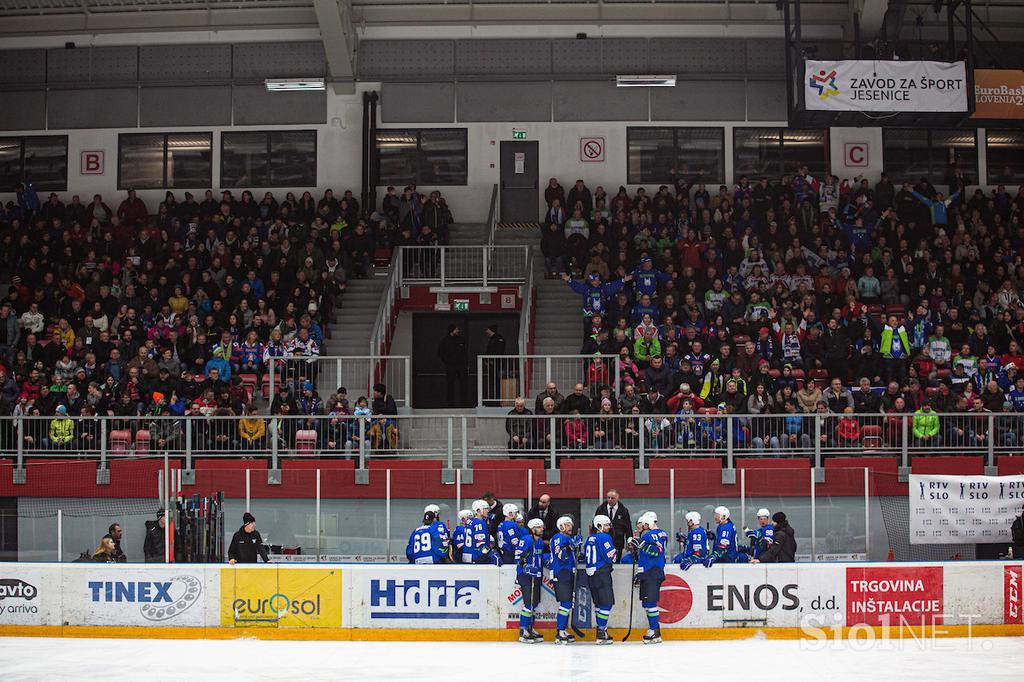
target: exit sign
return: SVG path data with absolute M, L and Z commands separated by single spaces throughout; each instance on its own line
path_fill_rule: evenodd
M 525 140 L 527 137 L 527 131 L 517 129 L 513 129 L 512 134 L 512 138 L 518 140 Z
M 461 312 L 465 312 L 469 310 L 469 299 L 454 299 L 454 311 Z

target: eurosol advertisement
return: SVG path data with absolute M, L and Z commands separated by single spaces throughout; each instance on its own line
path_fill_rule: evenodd
M 77 568 L 64 571 L 62 583 L 64 588 L 65 606 L 64 620 L 70 625 L 148 625 L 205 626 L 205 574 L 202 567 L 178 566 L 165 566 L 143 572 L 122 568 L 106 568 L 93 566 L 87 570 Z
M 909 476 L 909 521 L 910 543 L 915 544 L 1006 543 L 1011 543 L 1010 527 L 1024 507 L 1024 476 L 979 476 L 913 475 Z
M 498 569 L 487 567 L 474 569 L 440 566 L 391 567 L 347 566 L 346 571 L 351 590 L 349 615 L 351 627 L 384 628 L 398 627 L 413 628 L 427 627 L 442 628 L 496 628 L 498 610 L 496 598 L 499 592 Z
M 828 111 L 892 112 L 968 112 L 968 86 L 964 62 L 848 60 L 842 61 L 806 60 L 805 64 L 804 97 L 806 109 Z
M 342 623 L 342 568 L 308 568 L 297 566 L 279 568 L 275 566 L 244 568 L 236 567 L 220 568 L 220 625 L 226 627 L 338 628 Z

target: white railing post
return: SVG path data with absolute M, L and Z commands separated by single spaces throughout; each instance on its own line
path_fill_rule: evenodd
M 440 286 L 442 287 L 446 286 L 446 247 L 442 246 L 437 248 L 440 255 L 440 267 L 439 272 Z
M 316 471 L 316 519 L 315 523 L 316 539 L 316 550 L 317 562 L 321 561 L 321 520 L 320 516 L 321 512 L 321 471 L 318 467 Z
M 864 517 L 865 547 L 865 560 L 870 561 L 870 495 L 869 491 L 870 479 L 870 469 L 864 466 L 864 504 L 865 502 Z
M 453 452 L 454 448 L 453 435 L 453 420 L 451 416 L 446 417 L 447 444 L 448 464 L 449 469 L 453 468 Z
M 485 247 L 482 251 L 482 286 L 486 287 L 488 283 L 488 263 L 489 259 L 490 247 Z
M 477 363 L 477 383 L 478 405 L 482 406 L 486 406 L 488 397 L 485 393 L 484 390 L 485 383 L 483 375 L 484 360 L 482 355 L 478 355 L 476 359 Z
M 811 562 L 816 561 L 816 489 L 815 478 L 816 468 L 810 469 L 810 491 L 811 513 Z
M 987 464 L 990 468 L 995 466 L 995 442 L 997 435 L 995 428 L 995 415 L 990 413 L 987 417 L 988 436 L 987 441 L 988 450 L 987 457 Z

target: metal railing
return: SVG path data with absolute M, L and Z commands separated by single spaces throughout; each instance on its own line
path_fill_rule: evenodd
M 404 247 L 398 247 L 395 251 L 388 271 L 386 284 L 377 313 L 375 322 L 370 335 L 369 355 L 374 356 L 388 356 L 393 329 L 397 316 L 397 297 L 400 285 Z
M 498 183 L 493 183 L 487 220 L 487 229 L 488 233 L 487 242 L 487 246 L 493 246 L 496 232 L 497 220 Z
M 549 382 L 564 387 L 573 387 L 577 384 L 583 384 L 589 397 L 597 396 L 602 385 L 608 385 L 617 393 L 620 381 L 618 357 L 613 355 L 535 355 L 524 354 L 497 356 L 481 355 L 477 357 L 478 407 L 511 407 L 516 397 L 530 395 L 544 389 Z M 521 348 L 528 348 L 528 339 L 522 338 L 523 324 L 529 325 L 524 316 L 520 323 Z
M 411 395 L 411 357 L 405 356 L 368 355 L 364 356 L 288 356 L 272 359 L 273 372 L 266 368 L 259 374 L 242 376 L 250 390 L 262 392 L 264 398 L 272 401 L 281 385 L 287 387 L 293 394 L 300 392 L 307 381 L 312 383 L 321 396 L 333 395 L 340 386 L 347 388 L 352 403 L 361 395 L 372 397 L 372 386 L 383 382 L 399 407 L 409 407 Z
M 530 246 L 464 246 L 402 247 L 399 251 L 402 257 L 393 263 L 392 267 L 399 266 L 400 286 L 438 286 L 442 287 L 457 286 L 484 287 L 500 284 L 522 284 L 526 280 L 531 257 Z
M 584 408 L 579 415 L 563 413 L 438 416 L 410 415 L 384 416 L 321 415 L 253 416 L 246 418 L 225 414 L 223 409 L 187 417 L 52 417 L 30 416 L 0 418 L 0 457 L 16 457 L 19 469 L 29 457 L 94 457 L 105 463 L 108 458 L 168 452 L 190 461 L 197 456 L 268 457 L 276 467 L 279 457 L 349 457 L 365 468 L 368 457 L 442 459 L 450 468 L 470 466 L 474 458 L 523 457 L 545 458 L 553 469 L 566 457 L 595 456 L 633 457 L 638 468 L 645 468 L 652 457 L 721 457 L 730 469 L 737 455 L 797 456 L 811 459 L 819 467 L 826 455 L 896 454 L 907 467 L 911 455 L 956 454 L 983 455 L 988 466 L 994 466 L 996 455 L 1024 452 L 1024 414 L 992 413 L 869 415 L 804 414 L 734 415 L 713 413 L 643 414 L 633 411 L 630 395 L 619 399 L 618 406 L 632 411 L 628 414 L 590 414 L 588 394 L 566 396 L 559 409 Z M 537 399 L 530 399 L 525 407 L 533 411 Z

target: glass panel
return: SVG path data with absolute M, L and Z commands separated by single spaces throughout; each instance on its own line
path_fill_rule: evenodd
M 1024 131 L 1018 130 L 990 130 L 986 130 L 988 180 L 989 184 L 996 184 L 1015 185 L 1024 182 Z
M 917 183 L 920 178 L 929 177 L 929 161 L 928 132 L 924 130 L 892 129 L 883 129 L 883 151 L 885 168 L 891 177 Z
M 317 182 L 317 155 L 315 131 L 291 131 L 270 133 L 270 174 L 269 187 L 292 187 L 315 186 Z
M 724 148 L 723 129 L 717 128 L 676 128 L 678 159 L 676 165 L 678 171 L 687 177 L 701 170 L 704 171 L 703 181 L 707 183 L 723 183 L 725 178 L 724 159 L 725 152 Z
M 355 474 L 349 470 L 321 469 L 321 552 L 331 560 L 338 556 L 343 561 L 383 561 L 386 553 L 386 510 L 387 504 L 384 494 L 385 471 L 381 470 L 372 470 L 366 498 L 352 499 L 351 494 Z
M 974 184 L 977 180 L 978 159 L 977 154 L 977 139 L 976 130 L 931 130 L 932 165 L 931 178 L 933 184 L 948 184 L 952 167 L 955 166 L 963 171 L 967 184 Z
M 21 180 L 21 142 L 19 138 L 0 138 L 0 192 L 12 192 Z
M 167 134 L 167 187 L 172 188 L 187 187 L 196 188 L 209 187 L 212 183 L 212 134 Z
M 376 142 L 378 158 L 380 182 L 386 184 L 405 185 L 416 181 L 416 162 L 418 147 L 418 134 L 414 131 L 383 130 L 377 132 Z
M 670 170 L 677 165 L 679 154 L 675 144 L 675 137 L 671 128 L 628 128 L 627 133 L 627 179 L 630 184 L 670 182 L 671 177 Z
M 779 130 L 774 128 L 735 128 L 734 133 L 734 175 L 737 180 L 744 175 L 748 176 L 752 183 L 759 177 L 764 176 L 774 179 L 781 175 L 779 141 Z
M 419 161 L 419 171 L 417 181 L 424 184 L 443 185 L 465 185 L 468 169 L 466 131 L 461 129 L 451 130 L 425 130 L 420 133 L 420 145 L 421 157 Z
M 813 176 L 822 177 L 826 172 L 830 172 L 827 135 L 824 131 L 814 130 L 782 130 L 783 173 L 789 174 L 794 173 L 803 165 L 807 165 L 809 173 Z
M 162 188 L 164 184 L 164 136 L 160 134 L 134 134 L 120 136 L 119 180 L 118 184 L 119 188 L 130 188 L 143 189 Z
M 24 140 L 25 149 L 24 164 L 25 177 L 34 181 L 37 190 L 60 191 L 67 190 L 67 138 L 60 136 L 55 137 L 29 137 Z
M 267 134 L 262 132 L 237 132 L 233 133 L 222 133 L 221 187 L 264 187 L 269 185 L 269 175 L 267 163 Z
M 282 468 L 280 484 L 268 484 L 266 469 L 256 468 L 250 471 L 250 511 L 257 520 L 257 527 L 271 554 L 284 555 L 316 556 L 318 547 L 316 513 L 316 470 Z M 241 521 L 241 514 L 227 518 L 226 524 L 237 529 Z

